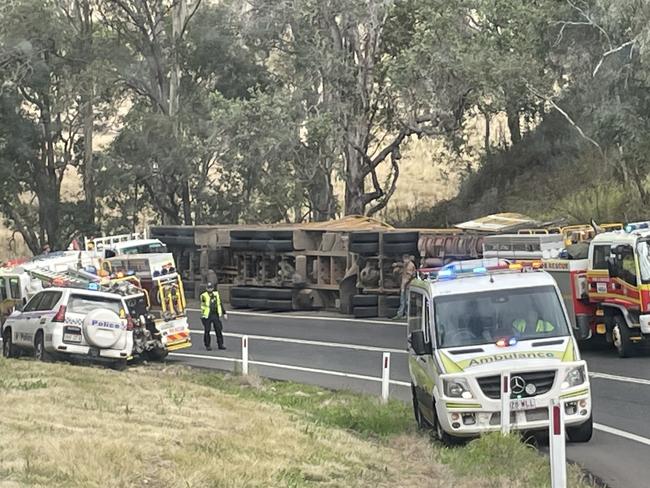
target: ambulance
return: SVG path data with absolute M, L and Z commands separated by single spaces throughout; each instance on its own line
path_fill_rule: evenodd
M 541 269 L 541 263 L 525 266 L 498 259 L 485 259 L 452 263 L 438 270 L 422 270 L 409 286 L 407 339 L 414 415 L 419 428 L 432 428 L 440 441 L 450 444 L 460 439 L 473 437 L 501 429 L 501 373 L 509 372 L 510 429 L 531 432 L 548 429 L 548 407 L 551 399 L 561 399 L 564 405 L 566 431 L 571 442 L 588 442 L 593 429 L 591 392 L 586 362 L 581 359 L 559 288 L 551 276 Z

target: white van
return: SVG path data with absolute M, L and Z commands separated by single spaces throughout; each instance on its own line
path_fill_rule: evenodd
M 499 262 L 491 268 L 484 267 L 481 261 L 450 264 L 431 277 L 421 277 L 412 281 L 409 288 L 408 327 L 409 365 L 415 419 L 420 427 L 434 427 L 438 439 L 447 443 L 501 429 L 501 372 L 510 372 L 510 423 L 512 429 L 530 431 L 548 429 L 548 406 L 551 399 L 558 398 L 564 401 L 566 429 L 570 441 L 587 442 L 592 436 L 592 406 L 587 366 L 580 358 L 558 287 L 550 275 L 542 270 L 527 270 L 518 265 Z

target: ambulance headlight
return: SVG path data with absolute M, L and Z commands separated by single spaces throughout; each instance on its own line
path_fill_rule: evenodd
M 567 372 L 565 378 L 562 384 L 562 388 L 568 388 L 578 386 L 582 384 L 586 381 L 586 377 L 585 370 L 584 366 L 579 366 L 571 368 Z
M 456 398 L 461 398 L 468 399 L 473 398 L 467 380 L 463 378 L 458 378 L 456 379 L 447 379 L 443 380 L 444 390 L 446 396 Z

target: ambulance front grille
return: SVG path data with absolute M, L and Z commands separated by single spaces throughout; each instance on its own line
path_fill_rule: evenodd
M 534 383 L 536 391 L 531 395 L 527 394 L 525 391 L 518 396 L 513 393 L 513 397 L 517 397 L 521 396 L 523 398 L 531 396 L 535 396 L 544 394 L 551 390 L 555 381 L 556 371 L 552 370 L 548 371 L 522 372 L 520 373 L 514 372 L 510 374 L 511 378 L 518 376 L 522 378 L 526 384 Z M 500 375 L 481 377 L 477 379 L 479 385 L 484 394 L 489 398 L 494 399 L 499 399 L 501 390 L 500 385 Z

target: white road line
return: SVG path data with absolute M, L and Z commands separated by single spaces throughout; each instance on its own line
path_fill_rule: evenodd
M 639 384 L 646 385 L 650 385 L 650 380 L 646 379 L 607 374 L 608 373 L 590 372 L 589 375 L 590 377 L 598 379 L 604 379 L 623 382 Z
M 607 433 L 628 439 L 645 445 L 650 446 L 650 439 L 631 433 L 618 429 L 597 423 L 594 423 L 594 429 Z
M 344 322 L 390 325 L 406 326 L 406 322 L 394 321 L 368 320 L 340 317 L 332 317 L 310 316 L 292 315 L 276 313 L 249 312 L 239 311 L 228 311 L 228 315 L 237 315 L 259 317 L 270 319 L 277 318 L 288 319 L 311 320 L 325 321 Z M 187 308 L 186 311 L 196 312 L 200 312 L 200 309 Z
M 382 348 L 382 347 L 348 344 L 333 342 L 328 342 L 298 339 L 269 336 L 255 335 L 235 333 L 224 333 L 222 335 L 230 337 L 241 337 L 246 336 L 250 339 L 278 342 L 291 343 L 318 346 L 338 348 L 377 352 L 389 352 L 399 354 L 408 354 L 405 349 Z M 194 334 L 201 335 L 205 332 L 198 330 L 190 330 Z
M 259 361 L 250 360 L 249 364 L 261 366 L 319 374 L 357 379 L 375 382 L 382 382 L 381 378 L 344 372 L 312 368 Z M 170 353 L 170 356 L 182 357 L 230 362 L 241 362 L 241 359 L 201 355 L 185 353 Z M 402 386 L 410 386 L 410 383 L 394 380 L 390 380 L 391 384 Z

